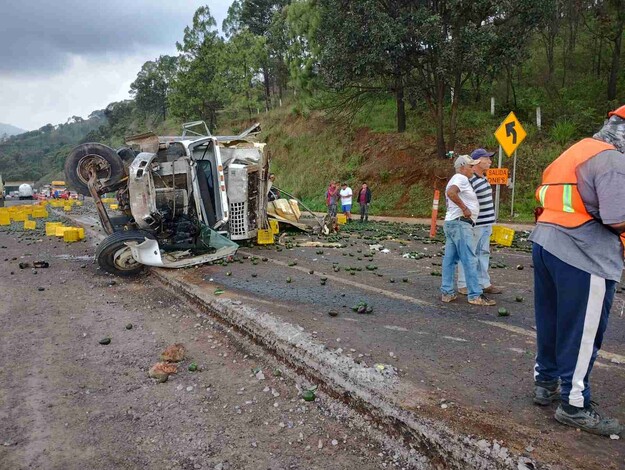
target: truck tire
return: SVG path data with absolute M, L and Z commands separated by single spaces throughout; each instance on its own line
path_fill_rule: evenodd
M 105 145 L 97 143 L 85 143 L 74 148 L 68 156 L 65 162 L 65 177 L 70 187 L 80 194 L 86 195 L 90 195 L 87 184 L 89 179 L 88 164 L 95 161 L 99 166 L 97 173 L 97 178 L 108 186 L 118 183 L 125 175 L 125 168 L 121 157 L 111 148 Z
M 96 251 L 96 259 L 100 267 L 105 271 L 111 274 L 124 277 L 139 275 L 143 270 L 145 266 L 137 262 L 133 258 L 129 247 L 125 243 L 129 241 L 144 241 L 145 238 L 156 239 L 151 233 L 144 231 L 119 231 L 110 235 L 100 243 Z

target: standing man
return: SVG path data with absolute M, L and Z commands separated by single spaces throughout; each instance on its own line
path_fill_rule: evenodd
M 471 152 L 471 158 L 478 162 L 473 168 L 473 175 L 469 180 L 477 196 L 479 204 L 479 214 L 473 230 L 473 246 L 478 260 L 477 269 L 478 281 L 484 293 L 489 294 L 500 294 L 502 289 L 492 285 L 488 271 L 490 259 L 490 239 L 495 218 L 495 212 L 491 186 L 485 175 L 492 163 L 492 158 L 495 152 L 489 152 L 482 147 Z M 463 295 L 467 295 L 466 279 L 461 263 L 458 269 L 458 292 Z
M 337 210 L 339 194 L 339 189 L 337 184 L 334 180 L 331 181 L 326 193 L 326 201 L 328 209 L 328 213 L 331 218 L 335 218 L 337 214 Z
M 469 181 L 469 177 L 473 176 L 473 167 L 479 163 L 466 155 L 461 155 L 453 162 L 456 173 L 449 181 L 445 191 L 446 195 L 447 209 L 444 225 L 444 231 L 446 238 L 445 252 L 443 262 L 442 282 L 441 289 L 443 302 L 451 302 L 457 298 L 454 289 L 454 277 L 458 260 L 463 265 L 466 276 L 466 282 L 468 290 L 468 302 L 473 305 L 488 306 L 497 304 L 484 296 L 478 281 L 476 266 L 477 260 L 473 246 L 473 227 L 478 217 L 479 205 L 475 192 Z
M 342 182 L 342 188 L 340 191 L 341 205 L 343 214 L 346 216 L 347 222 L 351 222 L 351 217 L 352 195 L 353 195 L 352 190 L 347 184 L 346 182 Z
M 538 224 L 529 238 L 533 243 L 535 310 L 537 333 L 537 353 L 534 374 L 535 387 L 534 402 L 539 405 L 547 405 L 558 399 L 562 400 L 555 413 L 555 419 L 561 423 L 592 433 L 606 436 L 619 433 L 623 430 L 618 420 L 601 416 L 591 401 L 589 378 L 596 357 L 600 349 L 615 291 L 616 283 L 620 281 L 623 269 L 623 235 L 625 224 L 625 105 L 608 115 L 609 119 L 598 133 L 573 145 L 546 168 L 536 195 L 542 206 L 538 211 Z
M 366 182 L 363 182 L 360 190 L 358 196 L 358 200 L 360 207 L 360 222 L 368 222 L 368 209 L 371 199 L 371 192 Z
M 277 188 L 273 186 L 276 178 L 274 173 L 271 173 L 269 176 L 268 201 L 274 201 L 278 199 L 280 199 L 280 192 Z

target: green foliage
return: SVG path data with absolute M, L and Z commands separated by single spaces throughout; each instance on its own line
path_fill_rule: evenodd
M 557 122 L 551 129 L 549 133 L 550 136 L 553 141 L 561 145 L 564 145 L 571 142 L 576 135 L 576 127 L 574 123 L 567 119 L 562 119 Z
M 178 58 L 165 55 L 160 57 L 154 61 L 149 61 L 144 64 L 138 74 L 136 80 L 130 85 L 130 93 L 134 98 L 137 109 L 146 116 L 154 115 L 163 120 L 167 118 L 169 89 L 177 71 Z

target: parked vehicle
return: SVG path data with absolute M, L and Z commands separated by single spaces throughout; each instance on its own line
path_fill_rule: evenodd
M 116 275 L 134 275 L 145 265 L 172 268 L 190 266 L 220 259 L 234 254 L 239 247 L 234 241 L 256 238 L 259 228 L 268 228 L 267 205 L 268 158 L 264 152 L 264 144 L 255 142 L 253 136 L 261 131 L 258 123 L 237 136 L 212 136 L 202 121 L 184 124 L 182 136 L 160 137 L 152 133 L 135 136 L 126 141 L 127 147 L 116 150 L 99 143 L 82 144 L 72 150 L 65 163 L 66 183 L 77 192 L 94 198 L 102 225 L 108 236 L 99 246 L 96 253 L 98 263 L 105 270 Z M 115 192 L 121 216 L 110 217 L 100 197 L 108 192 Z
M 34 192 L 32 186 L 26 183 L 22 184 L 18 187 L 18 196 L 20 200 L 33 199 Z

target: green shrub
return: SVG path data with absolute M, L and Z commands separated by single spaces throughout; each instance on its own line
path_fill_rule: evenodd
M 576 135 L 577 130 L 575 124 L 568 119 L 564 119 L 559 121 L 551 128 L 550 132 L 550 136 L 553 141 L 559 144 L 564 145 L 568 143 L 574 139 Z

